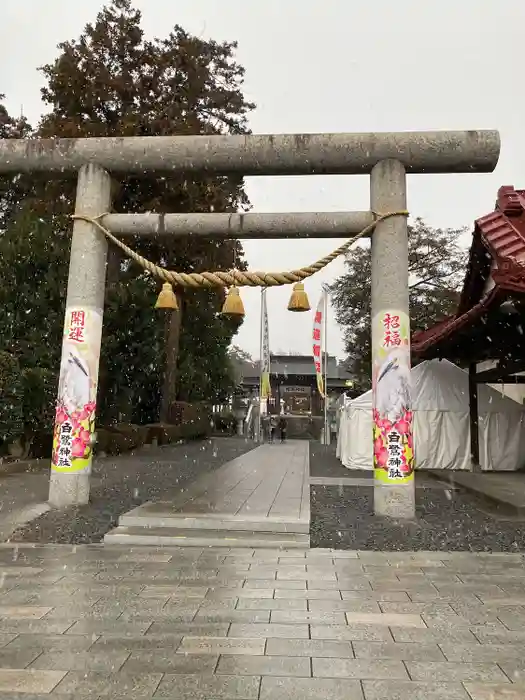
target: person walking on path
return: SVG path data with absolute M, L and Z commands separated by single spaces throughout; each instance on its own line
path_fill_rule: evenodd
M 279 424 L 278 424 L 280 435 L 280 442 L 283 443 L 286 441 L 287 424 L 284 416 L 279 417 Z
M 270 442 L 273 443 L 274 441 L 276 429 L 276 420 L 274 416 L 271 416 L 270 421 Z
M 261 438 L 263 442 L 270 441 L 271 437 L 270 419 L 267 414 L 263 414 L 261 421 L 261 434 L 262 432 Z

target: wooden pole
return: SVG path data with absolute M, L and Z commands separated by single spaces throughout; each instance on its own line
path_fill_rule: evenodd
M 178 360 L 182 319 L 182 300 L 179 294 L 178 300 L 179 302 L 179 309 L 173 310 L 168 310 L 166 320 L 165 351 L 165 365 L 159 418 L 161 423 L 168 423 L 170 415 L 170 406 L 177 400 L 177 378 Z

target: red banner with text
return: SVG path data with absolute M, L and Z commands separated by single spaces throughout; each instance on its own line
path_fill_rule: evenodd
M 323 376 L 323 355 L 322 338 L 323 316 L 325 307 L 324 294 L 320 299 L 314 316 L 313 333 L 312 337 L 313 341 L 313 357 L 315 369 L 318 390 L 323 399 L 325 395 L 325 390 Z

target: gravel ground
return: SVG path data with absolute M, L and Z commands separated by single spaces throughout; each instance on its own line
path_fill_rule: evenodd
M 310 444 L 310 476 L 315 477 L 344 478 L 352 478 L 356 477 L 363 478 L 373 478 L 373 471 L 350 470 L 343 466 L 336 456 L 336 445 L 323 446 L 318 442 L 311 441 Z
M 496 515 L 493 509 L 474 495 L 460 488 L 452 491 L 427 473 L 416 473 L 416 490 L 417 518 L 415 522 L 396 524 L 373 515 L 373 486 L 311 486 L 311 546 L 341 549 L 380 550 L 487 551 L 525 551 L 525 520 Z M 335 455 L 335 447 L 311 443 L 310 452 L 310 476 L 339 478 L 359 477 L 373 479 L 373 471 L 349 470 L 343 467 Z
M 254 444 L 241 438 L 215 438 L 209 440 L 167 447 L 145 449 L 125 457 L 100 459 L 95 462 L 92 479 L 91 502 L 85 506 L 49 511 L 18 530 L 11 536 L 10 541 L 67 544 L 83 544 L 100 542 L 105 534 L 115 526 L 120 515 L 147 501 L 164 497 L 170 489 L 179 488 L 208 472 L 216 469 L 253 448 Z
M 311 546 L 341 549 L 380 550 L 491 551 L 525 551 L 525 524 L 523 520 L 497 517 L 473 495 L 461 490 L 452 491 L 435 483 L 435 488 L 417 488 L 417 520 L 412 523 L 396 524 L 373 515 L 373 487 L 311 486 Z M 94 466 L 90 505 L 48 512 L 17 531 L 10 539 L 21 542 L 78 544 L 100 542 L 105 534 L 116 525 L 121 514 L 146 501 L 165 497 L 170 490 L 182 488 L 189 482 L 252 449 L 255 444 L 238 438 L 218 438 L 197 443 L 146 450 L 121 458 L 99 460 Z M 339 477 L 373 477 L 371 472 L 354 471 L 343 468 L 335 456 L 335 447 L 311 443 L 310 470 L 312 476 Z M 429 478 L 422 474 L 415 476 L 420 485 L 425 485 Z
M 525 524 L 524 520 L 497 518 L 475 496 L 461 490 L 453 491 L 446 489 L 416 489 L 417 519 L 411 523 L 393 523 L 373 515 L 373 487 L 340 487 L 311 486 L 311 546 L 342 549 L 377 550 L 487 551 L 506 552 L 525 551 Z

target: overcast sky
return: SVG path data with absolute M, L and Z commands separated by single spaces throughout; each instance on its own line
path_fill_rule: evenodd
M 258 104 L 250 123 L 254 133 L 393 131 L 440 129 L 500 129 L 503 147 L 499 165 L 493 174 L 409 177 L 409 211 L 434 226 L 471 226 L 474 219 L 492 210 L 499 185 L 508 184 L 525 187 L 523 56 L 523 28 L 525 24 L 524 0 L 334 0 L 251 0 L 134 0 L 143 13 L 143 27 L 148 35 L 164 36 L 175 22 L 201 37 L 239 41 L 238 58 L 246 69 L 245 95 Z M 39 92 L 43 80 L 36 68 L 56 58 L 58 42 L 77 37 L 105 3 L 100 0 L 1 0 L 0 49 L 0 92 L 7 93 L 7 106 L 15 113 L 22 111 L 34 123 L 43 110 Z M 247 188 L 255 212 L 361 210 L 369 207 L 368 177 L 325 177 L 249 178 Z M 291 314 L 286 311 L 289 289 L 275 289 L 268 292 L 271 351 L 311 352 L 311 314 Z M 268 270 L 287 269 L 310 263 L 336 247 L 341 241 L 255 242 L 244 244 L 250 266 Z M 247 319 L 234 342 L 258 356 L 259 290 L 243 290 Z M 338 260 L 306 284 L 312 305 L 316 305 L 322 283 L 333 280 L 344 268 Z M 344 356 L 341 333 L 331 317 L 329 327 L 329 352 Z

